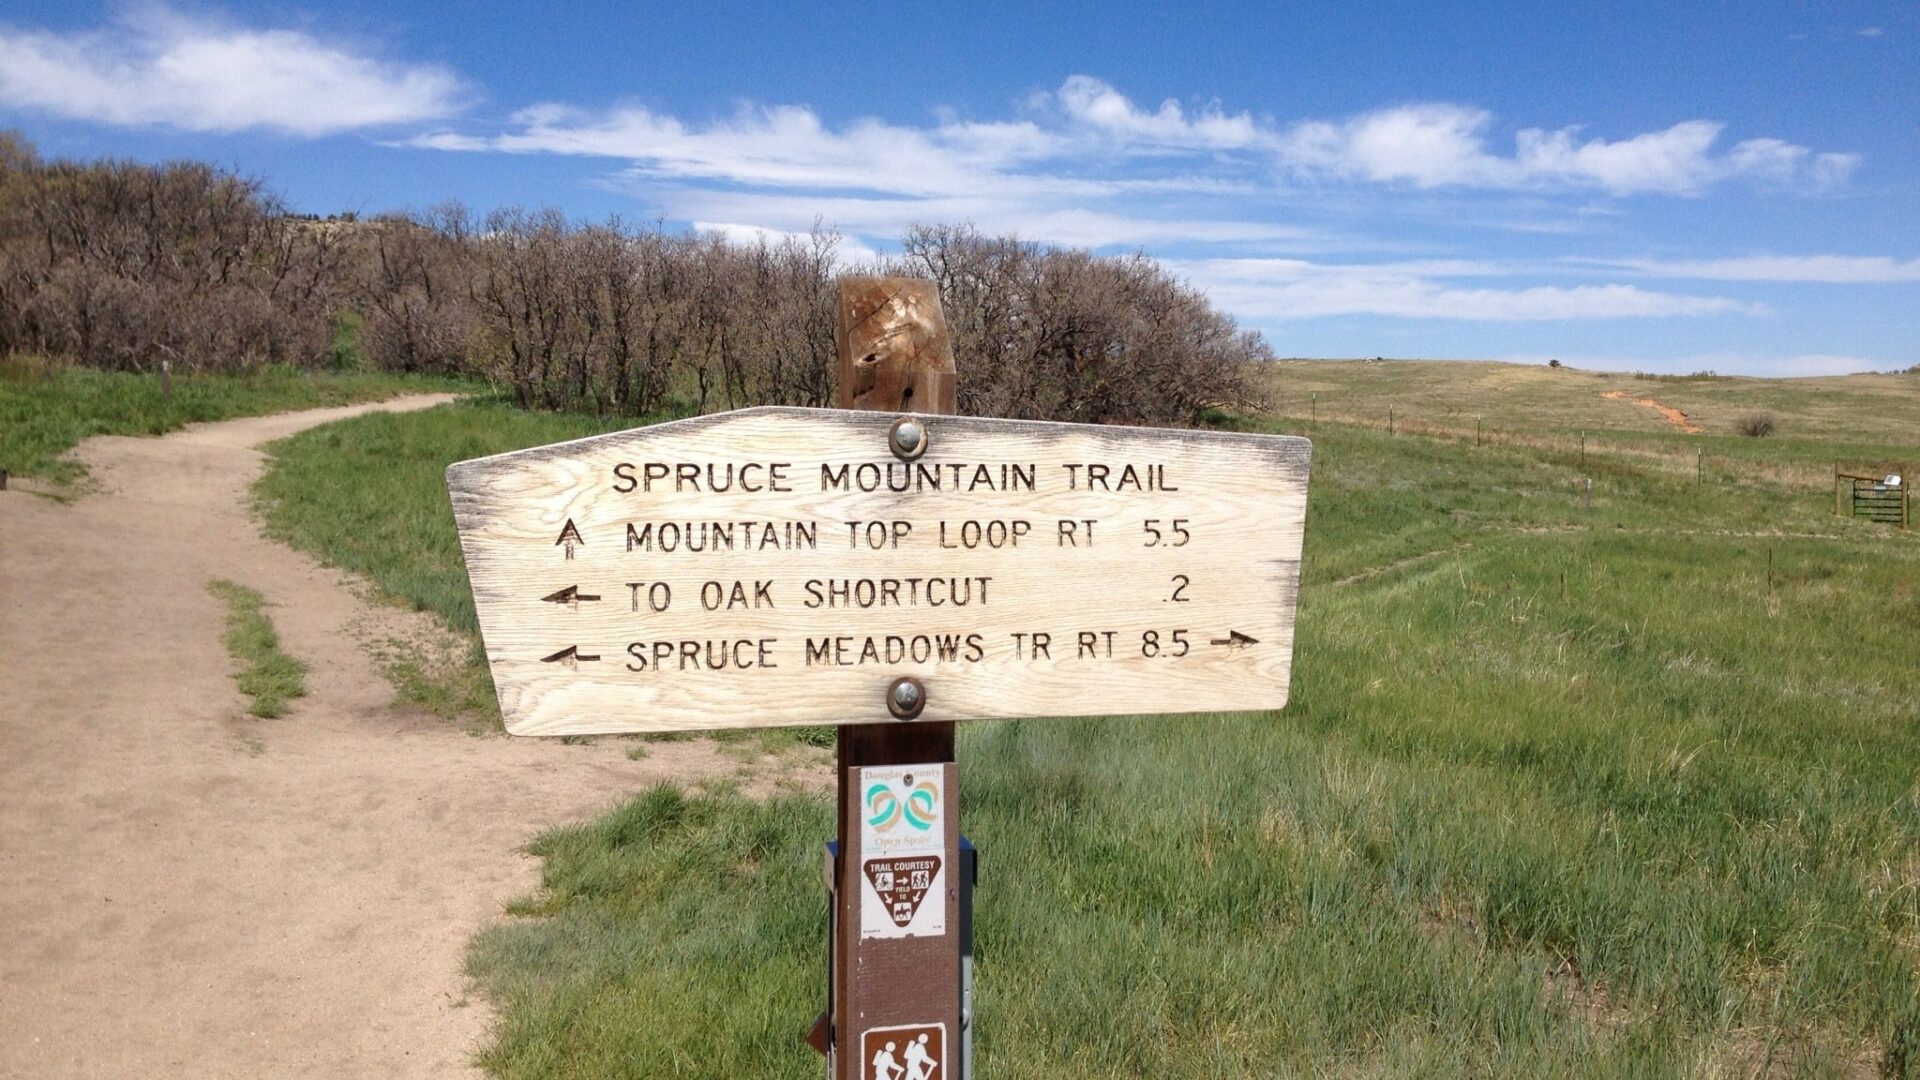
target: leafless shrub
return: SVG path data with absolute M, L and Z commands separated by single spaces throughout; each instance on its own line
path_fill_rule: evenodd
M 1050 248 L 1010 238 L 985 238 L 967 226 L 920 226 L 910 230 L 893 271 L 931 277 L 939 284 L 960 367 L 961 410 L 972 414 L 1124 424 L 1188 424 L 1200 421 L 1210 410 L 1254 406 L 1260 398 L 1252 364 L 1273 357 L 1259 335 L 1242 331 L 1203 297 L 1142 255 L 1100 259 L 1082 251 Z
M 477 326 L 468 290 L 472 267 L 472 228 L 465 208 L 451 203 L 420 216 L 399 214 L 380 217 L 357 233 L 353 306 L 362 317 L 357 343 L 373 367 L 412 372 L 449 373 L 464 370 Z
M 763 404 L 826 405 L 834 396 L 833 310 L 837 236 L 820 228 L 804 237 L 737 245 L 720 236 L 569 222 L 556 211 L 502 210 L 477 223 L 459 206 L 362 220 L 292 214 L 257 182 L 199 163 L 45 162 L 19 137 L 0 132 L 0 350 L 35 351 L 109 369 L 148 370 L 165 360 L 182 370 L 361 362 L 392 371 L 479 373 L 508 388 L 523 406 L 641 415 L 672 407 L 702 410 Z M 903 253 L 880 271 L 932 277 L 940 286 L 962 371 L 962 408 L 975 414 L 1133 424 L 1185 424 L 1259 400 L 1252 364 L 1272 357 L 1266 346 L 1144 255 L 1110 258 L 977 234 L 971 227 L 935 226 L 911 230 Z
M 1746 415 L 1740 418 L 1735 425 L 1737 432 L 1745 436 L 1758 438 L 1774 435 L 1776 428 L 1776 420 L 1772 413 L 1760 412 Z
M 312 363 L 326 350 L 326 311 L 336 302 L 342 253 L 335 237 L 289 217 L 259 183 L 195 162 L 152 167 L 129 162 L 43 163 L 17 137 L 0 144 L 0 345 L 72 356 L 89 366 L 146 370 L 165 358 L 184 368 L 243 368 L 263 363 Z

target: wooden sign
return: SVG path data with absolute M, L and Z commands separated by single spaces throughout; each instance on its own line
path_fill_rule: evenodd
M 902 709 L 929 720 L 1276 709 L 1287 701 L 1311 444 L 1301 438 L 934 416 L 900 418 L 873 412 L 758 407 L 457 463 L 446 474 L 505 726 L 516 735 L 553 735 L 888 721 Z M 888 691 L 901 678 L 915 679 L 924 696 Z

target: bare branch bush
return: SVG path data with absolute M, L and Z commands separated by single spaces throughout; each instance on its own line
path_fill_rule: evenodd
M 1242 331 L 1199 293 L 1144 256 L 1096 257 L 1084 251 L 1051 248 L 1011 238 L 985 238 L 968 226 L 912 227 L 891 271 L 933 278 L 939 285 L 960 366 L 961 410 L 973 414 L 1120 424 L 1193 424 L 1214 410 L 1251 408 L 1262 403 L 1254 364 L 1273 356 L 1258 334 Z
M 420 213 L 323 220 L 292 213 L 258 182 L 204 164 L 42 161 L 22 138 L 0 131 L 0 350 L 37 352 L 107 369 L 144 371 L 168 359 L 177 369 L 243 371 L 267 363 L 309 367 L 354 361 L 396 371 L 478 374 L 507 389 L 523 407 L 632 415 L 776 404 L 822 406 L 835 397 L 834 310 L 839 236 L 817 226 L 810 234 L 738 244 L 721 235 L 570 221 L 554 210 L 501 209 L 477 221 L 457 204 Z M 909 231 L 899 255 L 868 271 L 930 277 L 939 283 L 961 369 L 961 407 L 973 414 L 1128 424 L 1187 424 L 1260 403 L 1255 364 L 1272 356 L 1266 346 L 1145 255 L 1109 257 L 979 234 L 969 226 L 918 226 Z

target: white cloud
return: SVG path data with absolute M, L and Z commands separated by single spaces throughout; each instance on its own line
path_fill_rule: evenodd
M 1731 281 L 1859 284 L 1920 282 L 1920 259 L 1899 260 L 1881 256 L 1800 255 L 1759 255 L 1729 258 L 1685 260 L 1597 260 L 1595 264 L 1629 270 L 1660 277 Z
M 1506 275 L 1512 268 L 1496 263 L 1450 260 L 1372 264 L 1324 264 L 1292 259 L 1203 259 L 1172 262 L 1173 267 L 1225 309 L 1254 322 L 1351 315 L 1495 322 L 1766 314 L 1762 306 L 1721 297 L 1683 295 L 1647 290 L 1631 285 L 1531 286 L 1514 288 L 1464 287 L 1443 282 L 1448 278 Z
M 811 243 L 814 234 L 809 231 L 781 230 L 734 222 L 696 221 L 690 222 L 697 231 L 717 233 L 733 244 L 746 245 L 768 244 L 775 245 L 790 241 L 805 244 Z M 841 235 L 834 238 L 834 262 L 841 267 L 856 267 L 874 264 L 880 260 L 880 252 L 858 241 Z
M 1820 153 L 1772 138 L 1747 139 L 1719 155 L 1712 152 L 1724 126 L 1708 120 L 1691 120 L 1617 141 L 1579 138 L 1581 128 L 1523 129 L 1515 135 L 1515 153 L 1508 158 L 1488 151 L 1488 133 L 1493 118 L 1489 112 L 1455 104 L 1431 103 L 1402 106 L 1360 115 L 1341 122 L 1313 121 L 1297 125 L 1278 141 L 1279 160 L 1304 173 L 1403 183 L 1423 188 L 1458 186 L 1504 189 L 1547 187 L 1594 188 L 1616 195 L 1649 193 L 1691 195 L 1730 179 L 1750 179 L 1785 187 L 1824 188 L 1843 182 L 1860 162 L 1856 154 Z
M 1147 193 L 1280 194 L 1275 170 L 1308 179 L 1506 190 L 1596 190 L 1615 195 L 1650 193 L 1694 195 L 1724 181 L 1744 179 L 1787 188 L 1816 189 L 1842 183 L 1859 163 L 1856 154 L 1821 153 L 1774 138 L 1752 138 L 1715 153 L 1724 125 L 1697 119 L 1615 141 L 1580 137 L 1579 127 L 1520 130 L 1510 157 L 1489 150 L 1490 112 L 1455 103 L 1414 104 L 1367 113 L 1341 121 L 1305 121 L 1288 128 L 1213 104 L 1190 110 L 1171 100 L 1152 110 L 1141 107 L 1105 81 L 1076 73 L 1055 91 L 1032 96 L 1026 118 L 973 122 L 946 111 L 924 126 L 861 119 L 833 128 L 805 105 L 744 105 L 728 117 L 697 124 L 635 105 L 595 111 L 548 103 L 517 112 L 505 132 L 483 135 L 436 132 L 413 139 L 416 146 L 452 150 L 573 154 L 625 159 L 639 175 L 755 186 L 870 192 L 915 198 L 968 196 L 1041 197 L 1072 203 Z M 1183 171 L 1160 175 L 1171 162 Z
M 1147 113 L 1105 81 L 1085 75 L 1071 75 L 1051 99 L 1068 118 L 1125 142 L 1178 147 L 1229 149 L 1248 147 L 1264 140 L 1264 132 L 1248 113 L 1226 115 L 1215 102 L 1190 118 L 1176 101 L 1166 100 L 1156 112 Z M 1044 106 L 1048 99 L 1043 95 L 1036 103 Z
M 1875 26 L 1862 28 L 1857 31 L 1857 36 L 1868 37 L 1881 37 L 1884 33 L 1884 28 Z
M 1022 175 L 1021 164 L 1056 154 L 1057 138 L 1026 122 L 991 124 L 950 122 L 927 128 L 907 128 L 865 118 L 833 131 L 810 109 L 800 106 L 742 106 L 731 117 L 696 126 L 634 105 L 596 113 L 553 103 L 523 109 L 511 118 L 512 132 L 480 137 L 441 132 L 415 137 L 411 145 L 436 149 L 582 155 L 628 160 L 636 175 L 679 180 L 719 181 L 756 187 L 878 191 L 901 196 L 930 197 L 996 192 L 1082 197 L 1110 194 L 1121 188 L 1116 182 L 1049 174 Z
M 1092 248 L 1152 245 L 1247 243 L 1282 244 L 1290 248 L 1346 246 L 1310 230 L 1284 224 L 1251 220 L 1143 216 L 1084 208 L 1052 201 L 963 196 L 922 199 L 745 192 L 694 187 L 636 185 L 630 189 L 651 201 L 663 215 L 678 220 L 750 221 L 783 231 L 803 232 L 816 220 L 840 232 L 875 238 L 896 237 L 910 225 L 969 222 L 988 234 L 1012 234 L 1027 239 Z
M 154 125 L 193 131 L 228 132 L 264 128 L 309 137 L 363 128 L 443 118 L 456 111 L 469 92 L 461 79 L 439 66 L 389 62 L 294 31 L 234 28 L 156 8 L 98 30 L 61 34 L 0 26 L 0 106 L 41 111 L 66 118 L 126 126 Z

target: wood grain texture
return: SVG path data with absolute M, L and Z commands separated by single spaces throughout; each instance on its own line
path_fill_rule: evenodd
M 842 279 L 836 315 L 839 404 L 846 409 L 950 414 L 956 411 L 957 385 L 953 354 L 935 283 L 925 279 L 860 277 Z
M 892 413 L 763 408 L 709 416 L 459 463 L 447 475 L 489 660 L 508 730 L 518 734 L 565 734 L 888 721 L 882 691 L 897 675 L 918 675 L 929 689 L 925 720 L 1274 709 L 1286 703 L 1311 444 L 1300 438 L 927 416 L 932 444 L 918 463 L 942 482 L 897 494 L 884 488 L 907 468 L 887 448 Z M 808 582 L 896 580 L 899 605 L 809 609 Z M 1027 522 L 1017 546 L 941 547 L 960 543 L 965 522 Z M 775 544 L 742 550 L 745 522 L 814 528 L 815 546 Z M 699 467 L 701 490 L 675 490 L 677 479 L 620 490 L 650 462 Z M 887 660 L 888 639 L 967 640 L 950 658 Z M 850 543 L 849 521 L 909 522 L 897 547 Z M 785 491 L 740 491 L 741 464 L 784 465 Z M 1172 491 L 1111 490 L 1126 465 L 1140 478 L 1156 467 Z M 822 466 L 835 475 L 881 477 L 880 491 L 823 489 Z M 1059 521 L 1094 522 L 1093 546 L 1063 546 Z M 726 492 L 707 491 L 706 467 L 734 465 L 736 484 Z M 724 670 L 708 670 L 709 642 L 755 641 L 744 653 L 730 644 Z M 668 584 L 672 605 L 657 613 L 634 582 Z M 706 582 L 747 606 L 708 611 L 701 602 Z M 1010 467 L 1031 471 L 1034 490 L 1001 490 Z M 735 524 L 732 550 L 713 551 L 714 522 Z M 1108 490 L 1086 490 L 1091 464 L 1108 467 Z M 650 666 L 655 642 L 675 644 L 665 671 Z M 653 550 L 631 545 L 628 528 L 653 528 Z M 808 664 L 808 643 L 825 643 L 834 662 Z M 676 551 L 661 551 L 662 525 L 680 530 Z M 877 640 L 879 661 L 858 662 L 868 637 Z M 569 521 L 580 536 L 568 559 L 562 537 Z M 705 529 L 707 550 L 689 552 L 686 538 Z M 1148 547 L 1147 520 L 1157 521 L 1164 542 Z M 549 600 L 569 587 L 598 600 Z M 1176 517 L 1191 538 L 1173 547 Z M 1078 648 L 1081 633 L 1095 634 L 1093 652 Z M 696 643 L 699 662 L 686 663 L 684 643 Z M 1046 651 L 1032 647 L 1035 632 L 1051 636 Z M 633 671 L 636 642 L 649 666 Z M 955 579 L 970 581 L 964 607 Z

